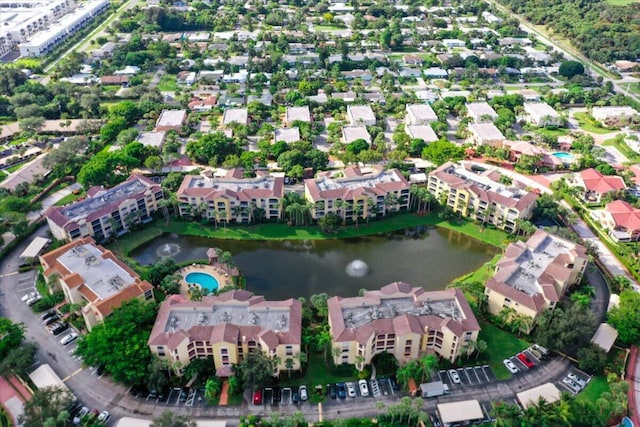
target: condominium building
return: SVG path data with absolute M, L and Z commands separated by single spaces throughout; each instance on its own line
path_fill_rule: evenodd
M 628 122 L 635 118 L 636 119 L 640 116 L 637 110 L 629 106 L 607 106 L 603 107 L 592 107 L 591 113 L 594 119 L 606 125 L 617 126 Z
M 52 235 L 59 240 L 70 240 L 80 237 L 92 236 L 99 242 L 107 239 L 113 235 L 124 235 L 134 223 L 150 221 L 152 214 L 158 210 L 158 202 L 164 198 L 162 187 L 144 176 L 132 175 L 124 182 L 110 189 L 105 189 L 101 187 L 93 187 L 88 190 L 86 199 L 61 207 L 53 207 L 44 214 Z
M 246 290 L 231 290 L 216 296 L 204 296 L 201 301 L 191 301 L 180 295 L 174 295 L 166 299 L 161 305 L 148 341 L 151 352 L 158 357 L 171 363 L 179 374 L 192 360 L 205 358 L 212 359 L 218 377 L 230 377 L 232 365 L 241 363 L 248 354 L 259 351 L 278 361 L 274 375 L 290 370 L 300 370 L 302 308 L 300 302 L 293 298 L 282 301 L 267 301 L 261 296 L 254 296 Z
M 362 297 L 345 298 L 336 296 L 327 300 L 329 323 L 335 364 L 355 364 L 359 370 L 370 363 L 375 355 L 386 352 L 393 354 L 401 364 L 417 358 L 424 354 L 435 354 L 452 362 L 469 350 L 470 343 L 477 340 L 480 327 L 460 289 L 452 289 L 430 292 L 403 282 L 395 282 L 375 291 L 365 291 Z
M 54 281 L 53 289 L 60 289 L 64 293 L 66 301 L 70 304 L 78 304 L 82 306 L 81 311 L 87 329 L 91 330 L 96 324 L 100 323 L 115 309 L 125 302 L 137 298 L 146 300 L 153 299 L 153 286 L 148 282 L 142 279 L 129 267 L 124 263 L 116 258 L 112 252 L 95 243 L 91 237 L 78 239 L 39 257 L 43 270 L 43 275 L 47 283 Z
M 537 194 L 524 190 L 525 186 L 514 181 L 510 186 L 499 182 L 501 174 L 489 167 L 480 167 L 463 163 L 457 163 L 447 162 L 428 174 L 428 190 L 454 212 L 481 222 L 492 224 L 499 228 L 512 233 L 517 232 L 519 220 L 531 218 L 536 202 Z
M 245 178 L 242 169 L 232 169 L 220 176 L 215 176 L 210 174 L 196 175 L 187 175 L 176 193 L 179 203 L 180 216 L 188 217 L 199 216 L 221 222 L 249 223 L 258 217 L 269 220 L 278 219 L 282 214 L 282 208 L 281 201 L 284 195 L 284 177 L 274 177 L 259 172 L 255 178 Z
M 311 214 L 314 219 L 320 218 L 330 213 L 336 214 L 344 220 L 353 220 L 358 217 L 365 218 L 380 215 L 384 216 L 389 212 L 395 212 L 409 208 L 410 200 L 410 185 L 401 173 L 396 169 L 385 170 L 382 166 L 376 166 L 365 171 L 356 166 L 350 166 L 344 169 L 344 177 L 334 178 L 325 173 L 317 178 L 305 180 L 305 199 L 312 204 Z
M 538 229 L 526 242 L 518 241 L 508 245 L 502 258 L 498 261 L 494 276 L 486 282 L 485 294 L 488 311 L 496 316 L 505 308 L 513 309 L 515 314 L 528 316 L 535 320 L 544 311 L 555 307 L 569 287 L 579 282 L 585 270 L 588 260 L 585 247 Z

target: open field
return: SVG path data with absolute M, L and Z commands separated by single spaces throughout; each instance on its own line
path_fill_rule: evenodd
M 587 113 L 575 113 L 574 117 L 578 122 L 581 129 L 588 132 L 599 134 L 606 134 L 611 133 L 616 131 L 614 129 L 610 129 L 604 128 L 600 126 L 589 117 Z

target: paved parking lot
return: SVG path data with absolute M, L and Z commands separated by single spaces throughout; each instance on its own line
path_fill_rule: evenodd
M 566 391 L 573 395 L 577 394 L 583 390 L 591 379 L 591 376 L 582 371 L 575 367 L 571 367 L 561 379 L 555 383 L 558 388 L 562 391 Z
M 455 384 L 452 379 L 448 371 L 449 370 L 441 370 L 434 376 L 434 380 L 443 382 L 451 388 L 466 386 L 471 386 L 491 383 L 496 381 L 496 378 L 489 365 L 481 365 L 469 367 L 459 368 L 455 369 L 460 379 L 460 384 Z

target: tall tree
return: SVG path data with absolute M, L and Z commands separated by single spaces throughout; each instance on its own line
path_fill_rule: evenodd
M 187 416 L 183 415 L 178 415 L 168 410 L 164 411 L 160 417 L 154 419 L 150 427 L 196 427 L 196 423 Z
M 20 416 L 19 421 L 26 427 L 41 427 L 45 426 L 58 427 L 63 427 L 67 425 L 67 418 L 59 420 L 59 413 L 66 412 L 66 408 L 73 400 L 73 396 L 69 391 L 58 387 L 45 387 L 36 390 L 30 399 L 24 404 L 24 413 Z
M 260 351 L 254 351 L 246 356 L 242 362 L 233 366 L 233 368 L 236 374 L 241 380 L 244 386 L 253 389 L 262 387 L 266 385 L 272 380 L 274 372 L 274 360 L 270 358 Z

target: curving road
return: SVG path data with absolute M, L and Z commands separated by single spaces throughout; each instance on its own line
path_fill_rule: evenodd
M 241 406 L 200 408 L 151 403 L 132 397 L 123 386 L 116 384 L 104 377 L 99 378 L 91 367 L 85 367 L 73 356 L 71 348 L 61 346 L 58 341 L 60 337 L 52 337 L 40 323 L 38 317 L 20 300 L 21 296 L 29 292 L 35 277 L 35 272 L 16 273 L 19 262 L 18 255 L 31 242 L 28 238 L 4 259 L 0 267 L 0 315 L 25 324 L 27 328 L 26 339 L 40 345 L 37 357 L 39 363 L 48 363 L 87 407 L 111 411 L 113 421 L 123 416 L 150 418 L 158 416 L 167 409 L 198 418 L 226 419 L 230 425 L 237 424 L 239 417 L 248 413 L 268 415 L 275 411 L 284 415 L 301 411 L 309 421 L 319 420 L 318 407 L 307 403 L 297 407 L 289 406 L 277 408 L 261 407 L 245 404 Z M 477 399 L 481 401 L 498 400 L 513 402 L 516 393 L 545 383 L 558 381 L 567 371 L 570 365 L 569 361 L 559 357 L 550 360 L 530 371 L 513 377 L 509 380 L 474 386 L 456 386 L 448 396 L 423 401 L 423 409 L 433 411 L 437 403 L 468 399 Z M 323 419 L 346 417 L 372 417 L 385 411 L 377 408 L 377 403 L 383 401 L 386 407 L 399 402 L 400 396 L 377 399 L 361 398 L 349 401 L 329 401 L 322 405 Z M 593 276 L 590 280 L 596 286 L 598 298 L 595 304 L 599 317 L 603 314 L 609 296 L 604 281 L 598 282 L 598 275 L 592 272 Z M 33 234 L 44 237 L 47 229 L 44 225 Z

